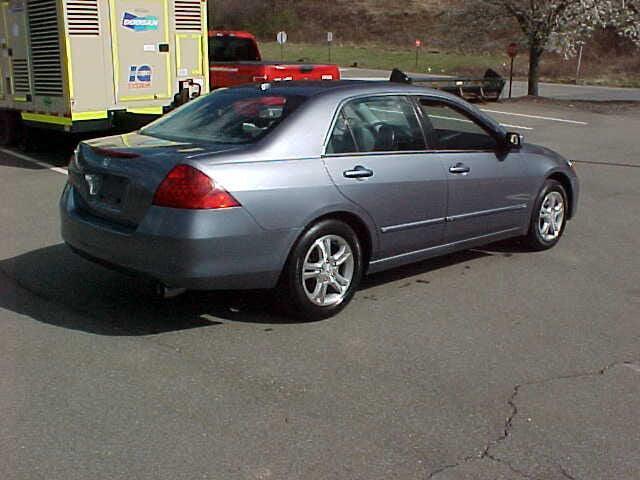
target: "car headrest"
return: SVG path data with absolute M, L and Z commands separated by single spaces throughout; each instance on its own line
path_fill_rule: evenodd
M 375 147 L 376 151 L 390 151 L 395 150 L 396 144 L 396 132 L 393 126 L 384 124 L 379 127 L 376 137 L 376 142 Z

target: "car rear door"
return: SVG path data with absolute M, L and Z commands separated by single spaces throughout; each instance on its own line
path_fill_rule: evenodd
M 367 211 L 377 226 L 380 240 L 379 258 L 386 258 L 430 247 L 442 243 L 444 236 L 444 220 L 446 209 L 446 176 L 440 160 L 425 152 L 425 141 L 413 103 L 409 97 L 387 95 L 354 99 L 343 105 L 338 114 L 328 140 L 324 159 L 326 167 L 333 181 L 344 196 Z
M 458 105 L 445 99 L 425 97 L 418 99 L 427 141 L 434 156 L 440 159 L 446 172 L 448 188 L 445 239 L 448 244 L 523 227 L 526 221 L 528 194 L 525 179 L 525 171 L 521 155 L 516 151 L 510 151 L 501 146 L 497 132 L 493 131 L 478 118 Z

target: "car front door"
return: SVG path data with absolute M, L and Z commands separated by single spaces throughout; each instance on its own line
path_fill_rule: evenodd
M 324 159 L 326 167 L 333 181 L 344 196 L 367 211 L 377 226 L 380 240 L 380 251 L 373 254 L 380 259 L 391 257 L 441 244 L 444 239 L 444 224 L 446 209 L 446 175 L 441 162 L 426 152 L 424 134 L 420 126 L 415 105 L 410 98 L 402 96 L 376 96 L 351 100 L 341 107 L 327 142 Z
M 430 148 L 443 164 L 448 180 L 448 192 L 445 239 L 447 244 L 521 228 L 525 226 L 528 196 L 522 157 L 517 151 L 510 151 L 502 146 L 497 133 L 470 112 L 448 100 L 433 98 L 419 98 L 419 104 L 426 136 Z

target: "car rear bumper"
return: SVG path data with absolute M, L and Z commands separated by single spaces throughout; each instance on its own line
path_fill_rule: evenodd
M 299 232 L 295 230 L 283 230 L 273 231 L 262 229 L 242 207 L 222 210 L 181 210 L 151 206 L 137 228 L 120 227 L 77 207 L 73 187 L 67 185 L 60 201 L 61 231 L 64 241 L 77 253 L 97 263 L 126 272 L 151 278 L 172 287 L 202 290 L 215 289 L 247 289 L 270 288 L 275 286 L 289 251 Z

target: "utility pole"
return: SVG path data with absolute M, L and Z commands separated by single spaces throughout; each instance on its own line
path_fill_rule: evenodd
M 510 43 L 507 48 L 507 54 L 510 58 L 510 64 L 509 87 L 509 99 L 513 98 L 512 97 L 513 76 L 514 70 L 514 65 L 515 59 L 518 54 L 518 45 L 515 43 Z
M 208 0 L 207 5 L 207 24 L 209 29 L 213 28 L 213 27 L 215 23 L 215 1 L 213 0 Z

